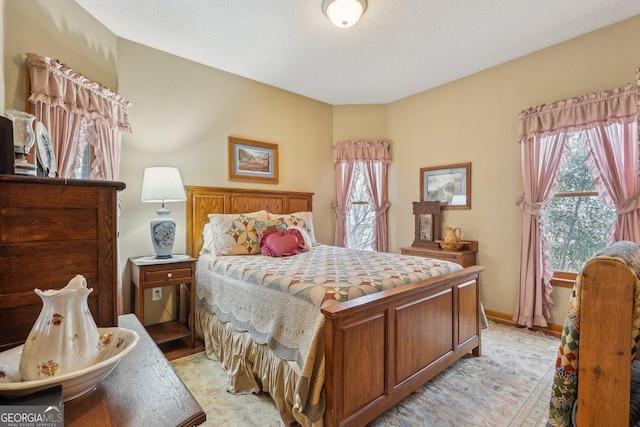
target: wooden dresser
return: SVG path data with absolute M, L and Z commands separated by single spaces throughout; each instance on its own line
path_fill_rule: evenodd
M 468 241 L 469 243 L 462 250 L 456 251 L 452 251 L 444 250 L 436 246 L 432 247 L 422 247 L 418 246 L 404 247 L 400 248 L 402 254 L 433 258 L 454 262 L 466 267 L 475 266 L 477 261 L 478 241 Z
M 89 307 L 99 327 L 117 326 L 117 262 L 117 192 L 125 188 L 125 183 L 119 182 L 0 175 L 0 351 L 24 342 L 41 310 L 42 302 L 33 289 L 61 289 L 77 274 L 82 274 L 93 291 L 89 297 Z

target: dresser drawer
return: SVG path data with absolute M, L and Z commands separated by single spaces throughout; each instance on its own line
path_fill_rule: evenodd
M 474 249 L 458 251 L 448 251 L 438 248 L 410 247 L 406 247 L 400 248 L 402 254 L 443 260 L 457 263 L 464 267 L 468 267 L 476 265 L 477 246 L 477 242 L 473 241 L 471 246 Z
M 192 268 L 174 268 L 170 269 L 155 271 L 144 271 L 144 280 L 145 284 L 151 284 L 154 282 L 165 282 L 177 280 L 182 279 L 190 279 L 192 275 Z

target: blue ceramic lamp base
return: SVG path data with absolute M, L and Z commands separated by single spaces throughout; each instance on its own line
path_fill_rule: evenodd
M 172 257 L 171 253 L 174 245 L 175 237 L 176 224 L 175 220 L 169 217 L 170 211 L 165 208 L 163 203 L 162 207 L 158 210 L 156 212 L 158 216 L 151 221 L 150 225 L 152 241 L 157 259 L 171 258 Z

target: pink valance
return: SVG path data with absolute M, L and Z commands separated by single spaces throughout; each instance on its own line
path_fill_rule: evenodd
M 28 101 L 34 104 L 38 102 L 54 106 L 58 106 L 71 113 L 86 117 L 91 121 L 98 123 L 105 122 L 111 127 L 123 133 L 131 133 L 131 127 L 128 120 L 127 109 L 132 106 L 130 102 L 98 83 L 94 82 L 57 60 L 31 53 L 27 53 L 27 63 L 30 77 L 31 91 Z
M 522 111 L 519 115 L 520 119 L 518 141 L 522 142 L 540 134 L 545 135 L 554 133 L 561 129 L 579 130 L 587 125 L 592 125 L 596 123 L 607 123 L 615 121 L 628 122 L 637 120 L 636 93 L 637 88 L 635 84 L 630 84 L 608 91 L 596 93 L 591 93 L 575 98 L 566 99 L 550 104 L 545 104 Z
M 380 161 L 386 163 L 390 163 L 389 140 L 355 140 L 351 141 L 345 141 L 335 144 L 333 148 L 334 152 L 334 157 L 335 163 L 339 163 L 356 160 L 367 161 Z

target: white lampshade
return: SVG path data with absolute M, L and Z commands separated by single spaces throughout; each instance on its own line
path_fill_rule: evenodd
M 144 169 L 143 184 L 141 194 L 141 202 L 177 202 L 186 200 L 186 196 L 178 168 L 168 167 L 150 167 Z
M 156 258 L 172 258 L 171 254 L 175 239 L 176 221 L 169 217 L 170 211 L 165 208 L 165 202 L 173 202 L 186 201 L 186 196 L 178 168 L 168 167 L 151 167 L 144 170 L 143 182 L 141 194 L 141 202 L 161 202 L 162 204 L 160 209 L 156 211 L 157 217 L 152 220 L 150 224 L 151 238 L 156 254 Z
M 335 26 L 342 28 L 347 28 L 353 26 L 360 18 L 366 9 L 367 5 L 367 0 L 323 0 L 322 6 L 323 11 Z

